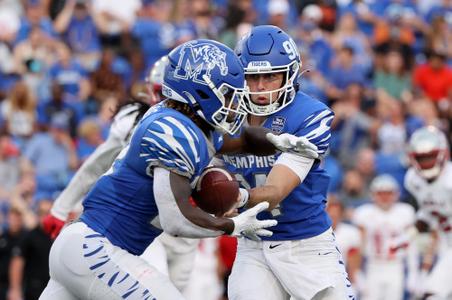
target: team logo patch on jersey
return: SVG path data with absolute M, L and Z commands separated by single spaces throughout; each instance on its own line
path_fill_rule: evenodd
M 210 73 L 214 68 L 218 67 L 222 76 L 226 76 L 228 72 L 228 67 L 226 63 L 226 53 L 222 51 L 216 46 L 211 44 L 201 43 L 193 44 L 189 43 L 180 50 L 181 54 L 178 64 L 175 70 L 174 77 L 185 80 L 190 79 L 197 83 L 208 85 L 202 78 L 204 74 L 210 78 Z
M 273 118 L 271 125 L 271 130 L 274 132 L 279 134 L 280 133 L 283 131 L 286 121 L 286 118 L 285 118 L 281 116 L 277 116 Z

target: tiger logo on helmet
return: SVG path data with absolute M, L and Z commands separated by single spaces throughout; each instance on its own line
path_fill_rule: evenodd
M 187 43 L 180 51 L 182 54 L 179 59 L 178 66 L 175 71 L 174 77 L 186 80 L 189 78 L 198 83 L 207 84 L 200 76 L 201 70 L 205 70 L 205 76 L 210 77 L 211 72 L 214 68 L 218 67 L 222 76 L 226 76 L 228 72 L 228 67 L 226 63 L 226 53 L 220 50 L 216 45 L 209 43 Z

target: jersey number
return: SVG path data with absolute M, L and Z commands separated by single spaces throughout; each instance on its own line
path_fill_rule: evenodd
M 284 50 L 287 52 L 289 59 L 293 60 L 294 59 L 298 56 L 298 50 L 295 42 L 291 39 L 284 42 L 283 43 Z

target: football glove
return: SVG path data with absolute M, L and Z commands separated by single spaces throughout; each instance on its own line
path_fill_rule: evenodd
M 288 152 L 292 153 L 308 158 L 316 159 L 319 157 L 318 150 L 317 146 L 310 142 L 307 138 L 303 137 L 299 137 L 286 133 L 280 135 L 276 135 L 272 133 L 267 133 L 266 138 L 278 149 L 283 152 Z

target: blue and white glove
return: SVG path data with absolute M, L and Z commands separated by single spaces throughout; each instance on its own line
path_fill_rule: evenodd
M 257 205 L 243 212 L 235 217 L 231 218 L 234 223 L 234 231 L 229 235 L 234 236 L 244 236 L 249 238 L 255 241 L 259 241 L 262 239 L 258 236 L 264 236 L 269 237 L 274 233 L 271 231 L 264 228 L 275 226 L 278 222 L 275 220 L 257 220 L 256 215 L 269 207 L 269 202 L 262 202 Z
M 266 138 L 278 149 L 283 152 L 288 152 L 296 154 L 307 158 L 316 159 L 319 157 L 318 150 L 317 146 L 310 142 L 307 138 L 303 137 L 299 137 L 286 133 L 280 135 L 276 135 L 272 133 L 267 133 Z

